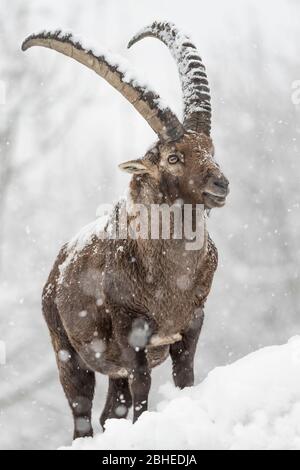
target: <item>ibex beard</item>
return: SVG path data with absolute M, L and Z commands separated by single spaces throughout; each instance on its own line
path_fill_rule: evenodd
M 23 44 L 23 50 L 36 46 L 48 47 L 74 59 L 88 67 L 106 80 L 128 100 L 146 120 L 158 136 L 158 140 L 141 159 L 129 161 L 120 165 L 122 169 L 132 174 L 129 190 L 131 208 L 122 215 L 123 203 L 119 203 L 114 207 L 109 222 L 103 226 L 96 224 L 62 248 L 51 272 L 43 293 L 43 311 L 50 333 L 62 384 L 74 417 L 74 438 L 93 435 L 91 416 L 95 385 L 95 372 L 108 375 L 109 381 L 107 399 L 100 421 L 103 427 L 108 418 L 125 418 L 132 404 L 134 422 L 147 409 L 151 380 L 151 369 L 160 364 L 170 355 L 172 360 L 174 384 L 182 389 L 194 384 L 194 356 L 204 317 L 203 308 L 211 287 L 217 264 L 217 250 L 206 229 L 204 213 L 216 207 L 224 206 L 230 185 L 214 159 L 214 147 L 210 137 L 211 119 L 210 95 L 205 68 L 194 44 L 171 23 L 155 23 L 139 32 L 130 42 L 129 46 L 147 36 L 158 38 L 168 46 L 177 62 L 182 86 L 184 105 L 184 116 L 182 124 L 170 109 L 162 105 L 158 95 L 141 84 L 122 68 L 115 57 L 86 49 L 69 34 L 45 32 L 30 36 Z M 136 207 L 145 209 L 146 220 L 152 207 L 158 208 L 158 218 L 165 207 L 172 213 L 170 220 L 171 237 L 165 237 L 163 229 L 152 220 L 141 228 L 142 218 L 134 211 Z M 202 206 L 200 235 L 197 239 L 198 211 Z M 185 223 L 188 218 L 190 231 L 187 235 Z M 119 236 L 125 226 L 127 231 L 125 237 Z M 185 207 L 190 208 L 190 218 L 184 212 Z M 119 235 L 109 237 L 112 232 Z

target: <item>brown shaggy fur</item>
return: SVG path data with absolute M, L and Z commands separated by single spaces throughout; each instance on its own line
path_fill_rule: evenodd
M 147 240 L 130 238 L 126 240 L 102 240 L 94 235 L 93 240 L 65 264 L 69 253 L 67 245 L 63 247 L 56 261 L 43 293 L 43 312 L 49 328 L 60 374 L 60 379 L 74 416 L 75 424 L 74 438 L 92 435 L 91 413 L 96 371 L 109 376 L 109 390 L 105 407 L 100 420 L 103 427 L 107 418 L 126 416 L 133 402 L 135 421 L 146 408 L 151 380 L 151 368 L 163 362 L 170 353 L 173 364 L 173 376 L 176 386 L 183 388 L 194 384 L 193 364 L 195 351 L 203 320 L 203 308 L 210 290 L 217 263 L 217 251 L 206 230 L 202 250 L 190 251 L 185 250 L 185 240 Z M 130 195 L 133 203 L 154 204 L 165 203 L 171 205 L 179 198 L 186 204 L 204 204 L 207 209 L 223 205 L 228 191 L 228 183 L 213 158 L 213 147 L 211 139 L 205 135 L 188 132 L 178 141 L 171 144 L 158 143 L 140 160 L 127 165 L 127 169 L 134 174 L 130 186 Z M 138 348 L 133 347 L 129 338 L 133 331 L 144 332 L 147 343 Z M 182 161 L 172 165 L 168 159 L 174 153 L 182 156 Z M 149 347 L 153 337 L 160 338 L 160 343 L 155 347 Z M 177 341 L 172 344 L 170 337 L 176 338 L 178 334 Z

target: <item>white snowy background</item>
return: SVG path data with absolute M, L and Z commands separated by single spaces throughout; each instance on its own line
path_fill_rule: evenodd
M 99 204 L 116 201 L 130 180 L 116 168 L 121 161 L 142 156 L 145 150 L 155 139 L 153 132 L 133 108 L 103 80 L 77 63 L 45 49 L 33 49 L 24 54 L 19 48 L 26 34 L 43 29 L 62 27 L 71 30 L 94 43 L 126 57 L 180 116 L 181 96 L 176 67 L 170 54 L 162 44 L 152 39 L 145 40 L 127 52 L 127 42 L 136 31 L 156 19 L 173 21 L 192 36 L 206 65 L 212 92 L 213 112 L 213 135 L 216 148 L 216 156 L 231 184 L 231 193 L 225 209 L 213 211 L 209 223 L 209 230 L 219 249 L 220 264 L 206 308 L 206 319 L 197 354 L 195 379 L 199 384 L 214 367 L 228 364 L 263 346 L 285 343 L 300 331 L 299 250 L 300 220 L 300 154 L 300 106 L 292 103 L 292 83 L 300 78 L 299 43 L 299 0 L 213 0 L 209 2 L 200 0 L 66 0 L 62 1 L 30 0 L 0 0 L 0 340 L 7 344 L 7 365 L 0 365 L 0 449 L 57 448 L 71 443 L 72 427 L 71 415 L 59 383 L 47 329 L 41 314 L 40 301 L 42 287 L 60 246 L 84 225 L 94 219 Z M 226 440 L 233 418 L 241 426 L 246 423 L 248 406 L 263 430 L 266 405 L 261 396 L 266 385 L 264 377 L 272 369 L 271 383 L 277 383 L 270 396 L 278 390 L 278 402 L 297 403 L 291 387 L 299 398 L 300 364 L 299 349 L 291 351 L 294 341 L 273 354 L 273 360 L 260 362 L 260 353 L 253 359 L 248 394 L 239 387 L 248 381 L 247 358 L 223 372 L 215 371 L 205 380 L 214 381 L 216 404 L 209 414 L 206 407 L 207 381 L 174 400 L 187 400 L 186 411 L 191 416 L 191 407 L 197 409 L 208 429 L 215 416 L 230 427 L 220 427 L 221 437 L 202 440 L 203 446 L 246 447 L 259 442 L 246 433 L 229 444 Z M 149 406 L 153 411 L 167 393 L 171 398 L 175 392 L 165 386 L 161 395 L 159 387 L 170 380 L 170 363 L 155 370 Z M 95 429 L 106 392 L 106 378 L 99 377 L 95 403 Z M 267 438 L 265 447 L 288 446 L 287 441 Z M 291 430 L 291 423 L 299 422 L 299 408 L 290 411 L 292 418 L 285 428 Z M 252 404 L 244 404 L 245 396 L 253 397 L 252 391 L 258 394 Z M 279 377 L 287 385 L 286 395 L 282 395 Z M 157 426 L 156 418 L 144 418 L 146 424 Z M 284 408 L 278 407 L 273 414 L 281 418 Z M 289 379 L 299 369 L 299 381 Z M 168 420 L 171 415 L 169 410 L 160 405 Z M 228 398 L 231 392 L 236 394 L 233 404 Z M 290 441 L 290 446 L 300 447 L 299 441 Z M 231 411 L 224 422 L 222 415 Z M 258 376 L 251 382 L 255 370 Z

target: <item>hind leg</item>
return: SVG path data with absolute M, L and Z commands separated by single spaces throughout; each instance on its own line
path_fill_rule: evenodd
M 55 303 L 44 298 L 43 306 L 44 308 L 44 316 L 47 322 L 56 356 L 60 379 L 63 388 L 73 415 L 74 421 L 74 433 L 73 438 L 93 436 L 91 421 L 92 403 L 94 395 L 95 381 L 95 375 L 83 362 L 72 346 L 68 338 L 61 321 Z
M 76 438 L 93 436 L 93 431 L 91 421 L 93 397 L 94 397 L 95 381 L 95 373 L 87 369 L 80 358 L 70 344 L 64 344 L 64 348 L 67 345 L 67 349 L 56 351 L 57 361 L 59 372 L 60 380 L 73 415 L 74 423 L 74 430 L 73 439 L 78 439 Z
M 131 394 L 129 388 L 128 380 L 120 378 L 109 378 L 109 385 L 107 397 L 105 406 L 100 418 L 100 422 L 103 429 L 107 419 L 116 418 L 126 418 L 128 414 L 129 410 L 132 405 L 132 399 Z
M 170 355 L 172 360 L 173 370 L 173 379 L 176 387 L 178 387 L 182 389 L 186 387 L 190 387 L 194 385 L 194 358 L 199 337 L 203 323 L 204 313 L 201 314 L 194 318 L 188 328 L 182 335 L 182 340 L 170 346 Z

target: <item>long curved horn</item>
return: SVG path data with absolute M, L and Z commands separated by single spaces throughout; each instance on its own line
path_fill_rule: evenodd
M 86 49 L 70 34 L 64 34 L 60 31 L 53 32 L 44 32 L 30 36 L 22 43 L 22 50 L 24 51 L 33 46 L 40 46 L 52 49 L 76 60 L 89 68 L 103 78 L 126 98 L 145 119 L 162 141 L 171 141 L 176 140 L 182 136 L 184 132 L 183 126 L 175 115 L 169 108 L 162 105 L 159 95 L 144 85 L 138 83 L 124 65 L 124 60 L 105 52 L 96 52 L 91 49 Z
M 176 28 L 174 24 L 167 22 L 154 22 L 153 24 L 144 28 L 132 38 L 128 45 L 128 48 L 140 40 L 146 37 L 153 37 L 162 41 L 170 50 L 177 64 L 181 82 L 184 104 L 184 120 L 183 124 L 186 130 L 190 130 L 198 132 L 201 131 L 210 136 L 211 122 L 211 115 L 210 92 L 205 68 L 195 46 L 191 41 L 189 37 L 183 34 Z

